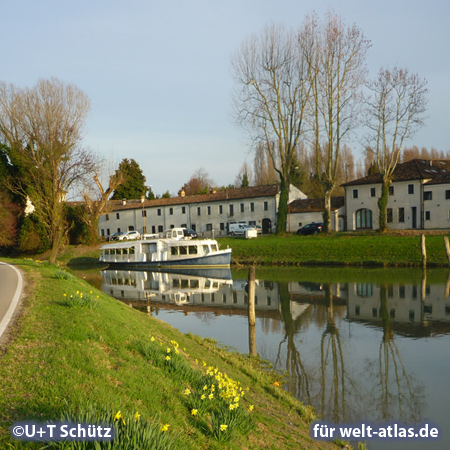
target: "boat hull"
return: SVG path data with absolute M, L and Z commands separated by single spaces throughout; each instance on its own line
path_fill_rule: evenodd
M 175 268 L 182 269 L 213 268 L 218 268 L 229 267 L 231 262 L 231 251 L 224 250 L 208 255 L 201 256 L 176 260 L 158 261 L 147 261 L 143 262 L 137 261 L 130 261 L 106 262 L 111 266 L 117 267 L 140 268 Z

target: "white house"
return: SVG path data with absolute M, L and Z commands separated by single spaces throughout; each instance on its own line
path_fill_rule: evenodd
M 295 232 L 304 225 L 315 222 L 315 223 L 319 223 L 323 222 L 324 202 L 324 198 L 319 199 L 299 199 L 295 200 L 289 204 L 288 231 Z M 345 231 L 345 208 L 344 197 L 331 197 L 331 230 L 336 231 Z
M 390 187 L 387 209 L 387 225 L 389 229 L 450 229 L 450 160 L 427 160 L 415 159 L 397 165 L 393 175 L 393 181 Z M 381 194 L 381 174 L 373 174 L 350 182 L 343 185 L 345 189 L 346 225 L 346 230 L 363 230 L 378 229 L 379 213 L 377 202 Z
M 142 233 L 160 233 L 167 229 L 177 227 L 185 227 L 194 229 L 198 234 L 219 236 L 227 234 L 227 230 L 230 223 L 241 222 L 261 226 L 263 233 L 271 233 L 275 227 L 279 201 L 280 190 L 279 185 L 269 185 L 213 191 L 209 194 L 187 196 L 181 195 L 176 197 L 153 200 L 126 200 L 109 202 L 109 212 L 104 214 L 100 217 L 98 229 L 99 235 L 103 237 L 116 232 L 124 232 L 132 230 L 136 230 Z M 306 198 L 305 194 L 293 186 L 290 186 L 289 202 L 299 198 Z

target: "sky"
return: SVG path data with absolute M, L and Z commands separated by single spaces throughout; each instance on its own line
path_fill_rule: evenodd
M 133 158 L 139 163 L 153 192 L 160 195 L 168 190 L 174 195 L 198 169 L 204 168 L 217 186 L 232 184 L 245 160 L 252 166 L 253 156 L 248 131 L 235 123 L 231 100 L 234 83 L 231 72 L 231 58 L 245 39 L 262 31 L 265 25 L 272 23 L 297 29 L 308 14 L 315 12 L 322 19 L 330 8 L 349 25 L 355 23 L 372 43 L 366 61 L 370 76 L 374 78 L 380 68 L 403 67 L 428 80 L 428 107 L 426 124 L 408 144 L 446 152 L 450 150 L 450 27 L 450 2 L 446 0 L 379 0 L 375 1 L 353 0 L 170 0 L 0 0 L 2 35 L 0 42 L 0 80 L 21 87 L 31 87 L 40 79 L 55 77 L 66 83 L 73 84 L 86 93 L 91 102 L 91 110 L 86 122 L 83 142 L 115 168 L 123 158 Z M 362 155 L 363 144 L 355 137 L 349 144 L 357 158 Z

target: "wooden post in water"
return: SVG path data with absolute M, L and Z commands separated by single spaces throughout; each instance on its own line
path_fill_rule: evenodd
M 426 250 L 425 239 L 425 235 L 422 234 L 421 237 L 421 244 L 422 262 L 422 268 L 425 269 L 426 269 L 427 259 Z
M 444 242 L 447 256 L 449 264 L 449 268 L 450 266 L 450 249 L 449 240 L 447 236 L 444 236 Z
M 248 284 L 248 312 L 249 334 L 249 354 L 257 356 L 256 339 L 255 314 L 255 267 L 251 265 L 249 269 Z

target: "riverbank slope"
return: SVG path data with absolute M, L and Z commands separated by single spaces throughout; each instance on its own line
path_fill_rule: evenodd
M 190 335 L 184 335 L 158 319 L 145 315 L 93 288 L 85 282 L 53 266 L 29 260 L 10 260 L 24 272 L 27 282 L 26 298 L 9 342 L 0 352 L 0 447 L 23 448 L 41 448 L 37 443 L 22 444 L 10 438 L 9 426 L 16 421 L 30 419 L 42 421 L 62 417 L 105 417 L 123 428 L 138 426 L 159 436 L 163 434 L 161 448 L 212 449 L 290 449 L 294 448 L 317 449 L 340 448 L 332 443 L 313 441 L 309 436 L 309 429 L 313 415 L 312 411 L 281 389 L 278 376 L 261 370 L 260 361 L 222 349 L 213 342 Z M 237 394 L 225 404 L 220 403 L 224 386 L 234 386 Z M 239 418 L 233 421 L 231 404 L 239 404 Z M 219 372 L 228 377 L 226 384 L 217 378 Z M 201 398 L 205 386 L 206 397 Z

